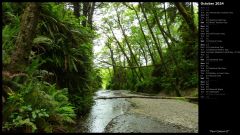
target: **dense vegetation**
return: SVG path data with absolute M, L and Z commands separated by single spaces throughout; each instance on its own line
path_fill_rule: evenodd
M 193 93 L 196 97 L 197 90 L 198 78 L 197 74 L 198 70 L 198 55 L 197 57 L 198 45 L 197 27 L 198 21 L 197 6 L 192 3 L 112 3 L 106 5 L 101 14 L 108 14 L 103 17 L 102 30 L 106 39 L 103 51 L 99 53 L 99 62 L 108 69 L 102 70 L 102 72 L 111 74 L 106 85 L 106 89 L 128 89 L 133 91 L 154 93 L 163 92 L 169 94 L 178 96 L 185 95 L 185 93 Z
M 198 20 L 197 11 L 197 7 L 190 3 L 102 3 L 98 2 L 46 3 L 12 3 L 2 2 L 2 59 L 3 69 L 2 73 L 3 83 L 2 88 L 3 121 L 2 123 L 4 132 L 75 132 L 70 129 L 76 122 L 77 118 L 87 113 L 94 102 L 93 97 L 94 92 L 103 86 L 107 89 L 125 89 L 133 91 L 154 93 L 165 92 L 170 95 L 179 96 L 184 96 L 187 90 L 196 95 L 198 81 L 197 70 L 198 66 L 197 55 L 198 44 L 197 27 Z M 94 56 L 93 48 L 94 40 L 103 46 L 102 50 Z M 94 17 L 98 18 L 102 14 L 101 21 L 93 23 Z
M 3 28 L 2 32 L 3 46 L 3 116 L 3 130 L 8 131 L 41 132 L 54 132 L 63 131 L 67 130 L 64 126 L 68 124 L 75 124 L 76 116 L 80 116 L 89 110 L 93 102 L 92 95 L 97 90 L 101 83 L 96 71 L 93 67 L 93 62 L 92 41 L 95 34 L 91 28 L 91 24 L 85 22 L 91 22 L 90 18 L 76 16 L 73 11 L 66 7 L 72 3 L 20 3 L 2 3 L 3 9 Z

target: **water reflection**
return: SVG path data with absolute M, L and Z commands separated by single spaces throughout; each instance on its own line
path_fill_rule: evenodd
M 122 114 L 127 111 L 131 104 L 127 101 L 124 99 L 99 99 L 97 100 L 96 100 L 88 116 L 83 124 L 84 126 L 85 124 L 85 130 L 87 130 L 82 132 L 98 133 L 102 133 L 109 122 L 114 118 Z M 96 92 L 96 97 L 110 97 L 115 95 L 119 92 L 115 91 L 113 91 L 105 90 L 105 91 L 101 90 L 101 91 Z

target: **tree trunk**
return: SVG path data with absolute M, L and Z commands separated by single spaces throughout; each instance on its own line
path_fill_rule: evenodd
M 110 53 L 110 57 L 112 62 L 113 72 L 113 76 L 115 76 L 116 72 L 116 63 L 113 56 L 113 54 L 114 56 L 113 51 L 111 47 L 111 45 L 108 41 L 106 44 L 109 49 Z
M 128 40 L 127 35 L 126 35 L 122 25 L 120 21 L 120 17 L 118 12 L 115 8 L 117 15 L 117 20 L 123 35 L 127 45 L 130 52 L 131 58 L 133 58 L 134 62 L 136 65 L 136 66 L 140 67 L 139 66 L 139 65 L 133 52 L 130 44 Z M 143 73 L 142 72 L 140 68 L 139 68 L 139 72 L 142 79 L 144 79 Z
M 169 34 L 171 35 L 171 34 L 168 24 L 169 26 L 167 19 L 167 14 L 165 6 L 165 2 L 164 4 L 164 7 L 165 19 L 166 24 L 167 28 Z
M 194 23 L 191 15 L 189 14 L 188 14 L 187 10 L 186 10 L 181 2 L 177 2 L 176 4 L 175 2 L 175 5 L 179 11 L 180 13 L 181 14 L 188 25 L 190 29 L 194 35 L 195 37 L 197 34 L 197 29 Z
M 89 9 L 90 3 L 88 2 L 83 2 L 83 17 L 84 15 L 86 19 L 82 21 L 82 25 L 85 27 L 86 27 L 88 18 Z
M 127 61 L 129 65 L 129 66 L 133 66 L 133 65 L 130 60 L 126 53 L 125 53 L 124 49 L 121 45 L 119 41 L 117 39 L 114 33 L 110 24 L 108 24 L 112 33 L 113 36 L 115 40 L 120 48 L 121 51 L 127 60 Z M 137 70 L 132 69 L 132 72 L 136 73 L 136 74 L 138 77 L 141 82 L 141 79 L 136 71 Z
M 145 65 L 149 64 L 148 63 L 148 61 L 146 53 L 142 45 L 142 44 L 137 41 L 136 40 L 137 43 L 140 47 L 140 52 L 142 52 L 142 54 L 145 60 Z
M 167 33 L 165 30 L 164 32 L 164 28 L 162 32 L 171 39 L 172 42 L 177 43 L 179 42 L 174 38 L 172 37 L 171 32 L 169 26 L 170 25 L 167 18 L 167 12 L 165 8 L 165 4 L 164 2 L 164 6 L 165 20 L 167 29 Z M 174 44 L 173 43 L 173 45 L 174 45 Z
M 35 36 L 36 28 L 37 28 L 38 18 L 40 10 L 40 4 L 35 2 L 31 2 L 27 4 L 23 14 L 22 17 L 20 25 L 20 31 L 17 38 L 15 45 L 16 46 L 16 50 L 12 53 L 11 57 L 11 61 L 9 66 L 7 70 L 8 70 L 11 72 L 19 72 L 23 71 L 28 64 L 29 57 L 31 50 L 32 46 L 32 42 Z
M 92 20 L 95 7 L 95 2 L 92 2 L 92 3 L 88 17 L 88 25 L 89 23 L 91 30 L 93 27 L 92 21 L 93 22 Z
M 191 12 L 192 20 L 194 23 L 194 9 L 193 2 L 191 2 Z
M 135 8 L 133 7 L 132 9 L 134 10 L 138 20 L 141 31 L 143 35 L 145 41 L 150 55 L 153 65 L 157 64 L 156 63 L 154 59 L 153 55 L 151 51 L 149 43 L 143 30 L 143 27 L 142 27 L 140 19 L 138 14 Z
M 156 20 L 158 27 L 161 32 L 164 39 L 168 47 L 170 54 L 171 58 L 173 62 L 176 66 L 176 70 L 177 74 L 176 79 L 177 80 L 179 79 L 177 78 L 181 76 L 181 72 L 180 72 L 178 67 L 179 67 L 176 59 L 170 44 L 168 41 L 168 40 L 164 32 L 164 30 L 160 23 L 158 18 L 157 15 L 156 11 L 155 10 L 154 6 L 153 4 L 153 8 L 152 12 L 153 10 L 154 19 Z M 178 84 L 179 85 L 178 81 L 175 81 L 178 83 L 175 83 L 175 91 L 177 96 L 181 96 L 179 88 Z
M 73 4 L 74 11 L 74 15 L 79 18 L 80 16 L 80 6 L 79 2 L 72 2 Z
M 166 72 L 167 72 L 168 75 L 169 73 L 169 72 L 165 64 L 163 57 L 162 51 L 160 45 L 159 47 L 155 36 L 154 35 L 154 34 L 152 30 L 148 21 L 148 19 L 145 12 L 143 7 L 141 3 L 139 1 L 139 4 L 145 19 L 147 23 L 148 28 L 154 41 L 155 46 L 157 47 L 157 50 L 160 56 L 160 58 L 164 67 Z

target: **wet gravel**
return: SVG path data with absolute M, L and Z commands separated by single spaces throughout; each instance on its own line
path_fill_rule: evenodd
M 139 114 L 135 114 L 125 113 L 127 114 L 120 115 L 116 117 L 111 121 L 109 123 L 105 129 L 105 132 L 108 133 L 183 133 L 194 132 L 193 130 L 179 125 L 175 125 L 173 124 L 160 121 L 157 120 L 147 116 Z
M 134 98 L 124 99 L 100 99 L 96 100 L 95 104 L 92 108 L 88 116 L 80 121 L 77 127 L 77 132 L 84 133 L 134 133 L 194 133 L 198 133 L 198 105 L 190 103 L 185 101 L 169 99 L 154 99 Z M 100 91 L 96 92 L 96 97 L 102 96 L 106 97 L 126 95 L 132 95 L 128 91 L 120 90 L 115 91 Z
M 191 129 L 195 132 L 198 132 L 198 105 L 184 101 L 180 100 L 168 99 L 146 99 L 134 98 L 130 99 L 126 99 L 136 106 L 128 111 L 134 114 L 141 114 L 156 119 L 156 120 L 181 126 Z

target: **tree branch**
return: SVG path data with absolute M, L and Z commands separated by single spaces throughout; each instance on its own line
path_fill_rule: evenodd
M 115 67 L 126 68 L 138 68 L 151 67 L 158 66 L 159 64 L 155 65 L 151 65 L 141 66 L 140 67 L 136 66 L 121 66 L 115 65 Z M 112 66 L 113 64 L 106 61 L 98 61 Z

